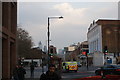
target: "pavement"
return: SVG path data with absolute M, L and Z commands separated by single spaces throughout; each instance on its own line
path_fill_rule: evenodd
M 43 72 L 42 73 L 42 68 L 40 67 L 35 67 L 34 73 L 34 77 L 31 77 L 30 72 L 30 67 L 25 67 L 26 71 L 25 78 L 25 80 L 39 80 L 40 77 Z M 44 67 L 44 72 L 48 71 L 47 70 L 47 67 L 45 65 Z
M 31 77 L 30 74 L 30 67 L 25 67 L 26 71 L 25 78 L 25 80 L 39 80 L 40 77 L 43 72 L 42 73 L 42 68 L 40 67 L 35 67 L 34 73 L 34 77 Z M 89 66 L 88 68 L 85 66 L 81 66 L 83 67 L 79 67 L 78 72 L 92 72 L 100 66 Z M 45 66 L 44 68 L 44 72 L 46 72 L 47 71 L 47 67 Z M 63 80 L 64 80 L 64 79 L 63 78 Z

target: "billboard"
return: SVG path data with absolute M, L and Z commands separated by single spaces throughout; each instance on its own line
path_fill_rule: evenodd
M 74 51 L 75 49 L 75 47 L 73 45 L 72 47 L 68 47 L 68 51 Z

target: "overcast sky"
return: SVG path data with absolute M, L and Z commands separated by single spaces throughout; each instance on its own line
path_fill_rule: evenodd
M 37 47 L 40 40 L 41 41 L 43 45 L 47 45 L 47 31 L 48 23 L 47 21 L 48 17 L 56 17 L 63 16 L 64 18 L 60 20 L 58 19 L 50 19 L 50 40 L 51 40 L 50 44 L 52 44 L 58 48 L 62 48 L 70 45 L 74 43 L 82 42 L 86 40 L 87 40 L 87 33 L 89 25 L 94 21 L 92 20 L 105 19 L 118 19 L 118 3 L 116 2 L 68 2 L 70 3 L 64 2 L 25 2 L 19 2 L 18 5 L 18 25 L 29 32 L 30 36 L 32 36 L 33 41 Z

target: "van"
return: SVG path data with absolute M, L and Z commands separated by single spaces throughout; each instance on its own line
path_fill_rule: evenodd
M 73 61 L 75 62 L 70 62 L 72 61 L 68 62 L 62 62 L 62 70 L 65 71 L 70 72 L 68 71 L 73 71 L 77 72 L 78 68 L 77 62 Z

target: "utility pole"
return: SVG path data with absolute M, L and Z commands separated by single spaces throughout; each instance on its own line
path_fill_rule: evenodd
M 86 65 L 88 71 L 88 56 L 86 51 L 86 60 L 87 58 Z
M 64 17 L 61 16 L 59 17 L 48 17 L 48 33 L 47 31 L 48 37 L 48 66 L 50 64 L 49 61 L 50 60 L 49 53 L 49 48 L 50 44 L 49 46 L 50 36 L 50 32 L 49 28 L 50 24 L 50 19 L 60 19 Z

